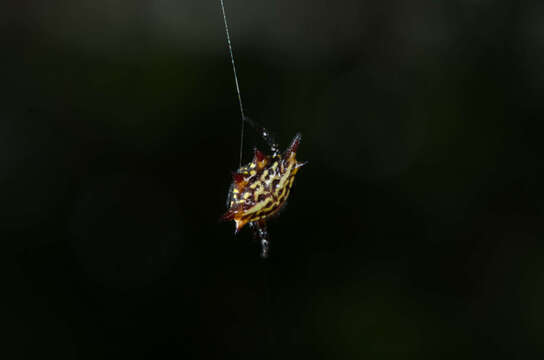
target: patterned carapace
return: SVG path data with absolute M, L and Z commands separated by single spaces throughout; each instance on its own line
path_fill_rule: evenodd
M 270 145 L 272 150 L 272 156 L 267 156 L 255 148 L 253 161 L 248 164 L 239 168 L 233 175 L 233 182 L 230 189 L 227 201 L 228 210 L 223 216 L 223 220 L 235 220 L 235 234 L 248 222 L 255 235 L 261 242 L 261 255 L 264 259 L 268 256 L 269 248 L 268 234 L 266 228 L 266 219 L 275 214 L 285 205 L 294 181 L 295 176 L 302 165 L 306 164 L 297 162 L 295 155 L 301 139 L 300 133 L 296 135 L 291 144 L 283 154 L 278 151 L 278 147 L 272 140 L 268 131 L 261 128 L 261 134 Z

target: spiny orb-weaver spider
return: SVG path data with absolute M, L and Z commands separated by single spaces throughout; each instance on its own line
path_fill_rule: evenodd
M 222 220 L 235 220 L 235 235 L 248 222 L 253 231 L 254 237 L 261 241 L 261 258 L 267 258 L 269 254 L 269 238 L 266 225 L 266 220 L 277 213 L 285 205 L 294 181 L 295 176 L 301 166 L 307 164 L 296 162 L 296 152 L 302 136 L 297 133 L 290 145 L 282 155 L 279 151 L 279 147 L 267 130 L 261 127 L 257 127 L 248 118 L 244 119 L 254 126 L 271 148 L 272 155 L 265 155 L 255 147 L 253 160 L 233 173 L 233 181 L 230 187 L 227 199 L 227 212 L 222 216 Z

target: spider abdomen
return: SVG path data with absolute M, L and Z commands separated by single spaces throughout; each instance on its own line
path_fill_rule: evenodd
M 293 171 L 293 167 L 290 166 L 282 171 L 268 171 L 271 169 L 265 169 L 262 174 L 250 183 L 244 195 L 251 200 L 249 203 L 250 207 L 245 212 L 249 221 L 257 221 L 272 215 L 283 206 L 288 196 L 294 180 L 295 171 Z M 276 160 L 275 164 L 279 163 Z
M 231 187 L 229 208 L 223 219 L 236 221 L 236 231 L 240 230 L 246 223 L 263 220 L 275 214 L 285 203 L 290 193 L 296 173 L 303 164 L 296 161 L 296 150 L 300 141 L 300 135 L 297 134 L 291 145 L 283 155 L 277 154 L 270 156 L 264 155 L 256 149 L 254 158 L 252 162 L 242 167 L 233 175 L 234 181 Z

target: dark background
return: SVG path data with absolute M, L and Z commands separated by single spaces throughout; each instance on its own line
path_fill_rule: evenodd
M 145 358 L 313 358 L 336 359 L 407 357 L 488 357 L 544 355 L 544 265 L 541 125 L 544 78 L 544 4 L 539 1 L 289 1 L 226 0 L 246 113 L 275 132 L 282 149 L 299 130 L 304 137 L 297 158 L 310 163 L 300 171 L 286 211 L 269 223 L 273 256 L 265 262 L 258 257 L 259 247 L 246 228 L 235 238 L 232 223 L 219 223 L 232 171 L 238 166 L 240 118 L 218 1 L 20 1 L 4 2 L 0 10 L 1 49 L 0 154 L 0 250 L 5 278 L 1 285 L 2 324 L 8 332 L 2 358 L 42 358 L 53 354 L 56 359 Z M 247 128 L 243 162 L 249 161 L 253 145 L 268 150 L 251 128 Z

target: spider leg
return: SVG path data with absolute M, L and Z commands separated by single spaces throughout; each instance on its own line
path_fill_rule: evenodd
M 280 153 L 279 146 L 270 132 L 270 131 L 260 125 L 256 123 L 248 117 L 244 117 L 245 121 L 249 123 L 250 125 L 256 129 L 256 130 L 262 137 L 269 146 L 271 149 L 273 156 L 277 155 Z
M 265 220 L 261 220 L 257 222 L 251 222 L 250 225 L 253 231 L 254 237 L 260 241 L 261 245 L 261 258 L 268 258 L 270 250 L 270 244 L 269 237 Z
M 229 188 L 227 197 L 226 202 L 226 208 L 228 209 L 232 200 L 232 191 L 234 188 L 234 183 L 232 183 Z

